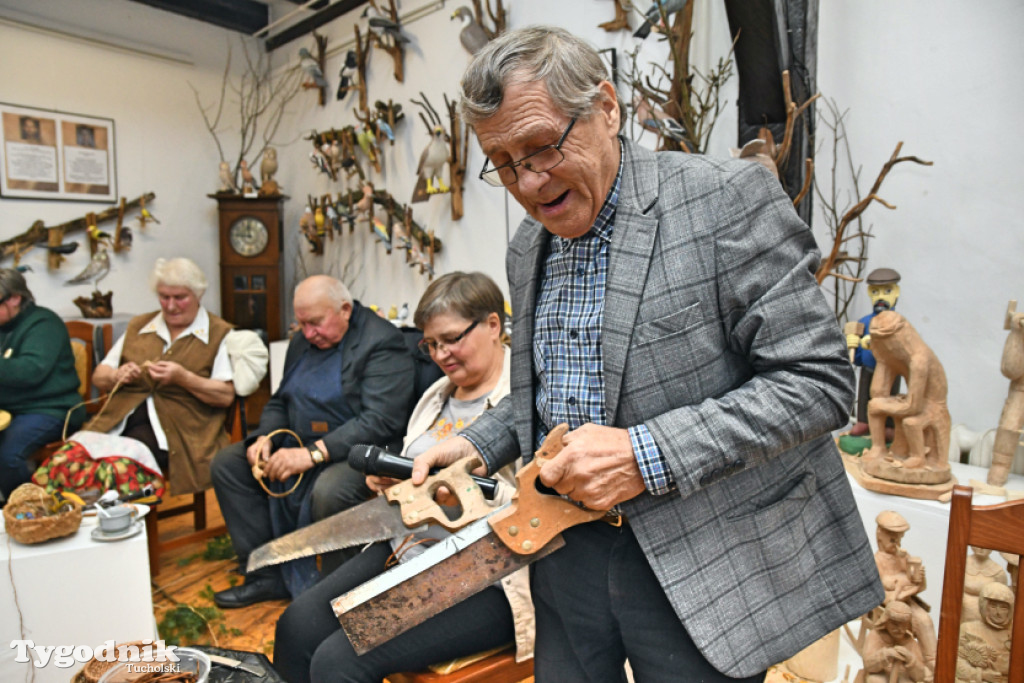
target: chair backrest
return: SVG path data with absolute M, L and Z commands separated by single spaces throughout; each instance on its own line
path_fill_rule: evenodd
M 1024 499 L 988 506 L 972 506 L 973 489 L 966 486 L 955 486 L 952 498 L 943 585 L 935 676 L 934 683 L 955 683 L 968 547 L 973 546 L 1019 555 L 1024 554 Z M 1024 602 L 1020 582 L 1016 587 L 1008 681 L 1024 681 Z
M 83 321 L 66 321 L 65 324 L 70 338 L 75 359 L 76 368 L 80 382 L 79 392 L 84 400 L 93 398 L 93 389 L 91 380 L 95 367 L 100 360 L 96 344 L 97 336 L 101 336 L 104 352 L 112 347 L 112 326 L 109 322 L 101 325 L 97 334 L 97 326 L 89 322 Z M 87 413 L 96 413 L 100 408 L 100 401 L 86 406 Z

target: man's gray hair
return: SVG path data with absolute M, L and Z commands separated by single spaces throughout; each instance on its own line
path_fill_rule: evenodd
M 606 64 L 594 47 L 578 37 L 561 28 L 548 26 L 531 26 L 503 34 L 486 45 L 471 63 L 461 81 L 460 113 L 464 121 L 471 126 L 494 115 L 502 104 L 505 88 L 515 82 L 543 81 L 556 107 L 568 117 L 588 119 L 601 94 L 599 83 L 610 79 Z
M 13 268 L 0 268 L 0 300 L 5 300 L 11 296 L 20 295 L 23 302 L 30 301 L 34 301 L 34 297 L 28 287 L 23 275 L 17 270 Z
M 169 259 L 159 258 L 155 263 L 150 279 L 151 285 L 155 292 L 157 286 L 184 287 L 192 291 L 198 299 L 202 297 L 208 286 L 207 278 L 197 264 L 190 259 L 183 257 L 178 257 Z

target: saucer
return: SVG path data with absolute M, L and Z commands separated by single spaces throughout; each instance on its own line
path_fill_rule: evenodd
M 122 503 L 120 504 L 134 506 L 136 513 L 136 519 L 140 520 L 147 515 L 150 510 L 150 506 L 148 505 L 136 503 Z M 83 511 L 83 517 L 95 517 L 99 514 L 94 506 L 88 509 Z
M 118 541 L 133 537 L 141 532 L 144 525 L 140 519 L 131 524 L 127 529 L 113 534 L 106 534 L 98 526 L 91 531 L 91 539 L 103 542 Z

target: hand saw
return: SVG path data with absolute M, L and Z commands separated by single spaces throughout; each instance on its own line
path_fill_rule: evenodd
M 428 522 L 433 522 L 451 531 L 457 530 L 493 511 L 493 507 L 484 502 L 484 498 L 493 498 L 497 484 L 496 480 L 470 476 L 469 471 L 481 463 L 479 458 L 467 458 L 429 476 L 425 482 L 416 488 L 409 482 L 402 482 L 387 489 L 382 496 L 348 509 L 273 540 L 250 552 L 246 572 L 307 556 L 372 543 L 426 530 Z M 374 446 L 356 445 L 350 449 L 348 460 L 350 466 L 365 473 L 401 479 L 411 477 L 412 461 L 386 452 Z M 446 486 L 459 501 L 462 514 L 452 520 L 432 498 L 440 486 Z
M 357 654 L 361 655 L 491 585 L 502 578 L 562 547 L 564 542 L 560 534 L 566 528 L 605 517 L 609 513 L 582 508 L 560 496 L 541 493 L 536 487 L 541 465 L 562 450 L 562 438 L 569 428 L 563 423 L 550 432 L 533 460 L 516 474 L 517 490 L 511 502 L 436 544 L 420 555 L 395 567 L 332 601 L 332 607 Z

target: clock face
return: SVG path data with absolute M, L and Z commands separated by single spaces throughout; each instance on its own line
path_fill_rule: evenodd
M 239 254 L 246 257 L 256 256 L 264 251 L 268 244 L 269 234 L 267 226 L 259 219 L 249 216 L 245 216 L 236 220 L 231 226 L 229 232 L 229 238 L 230 246 Z

